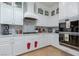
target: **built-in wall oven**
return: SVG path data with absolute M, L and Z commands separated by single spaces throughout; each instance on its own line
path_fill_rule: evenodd
M 70 44 L 70 35 L 68 34 L 59 34 L 59 39 L 60 43 L 63 43 Z
M 64 21 L 63 23 L 59 23 L 59 31 L 64 32 L 65 32 L 66 24 Z
M 75 20 L 77 21 L 71 21 L 70 23 L 71 25 L 70 24 L 71 32 L 79 32 L 79 20 Z
M 64 32 L 71 32 L 70 23 L 70 21 L 67 21 L 59 23 L 59 31 Z
M 63 28 L 66 29 L 61 31 L 61 27 L 60 24 L 63 25 L 61 22 L 59 25 L 59 31 L 60 29 L 59 34 L 59 41 L 61 45 L 63 45 L 73 48 L 77 50 L 79 50 L 79 20 L 75 20 L 73 21 L 69 21 L 69 25 L 68 23 L 65 23 L 65 26 L 64 24 L 65 28 L 63 27 Z M 68 26 L 68 27 L 67 28 L 67 26 Z

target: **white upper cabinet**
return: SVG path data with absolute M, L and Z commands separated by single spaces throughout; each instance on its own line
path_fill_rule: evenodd
M 76 2 L 60 2 L 59 5 L 59 10 L 60 8 L 59 13 L 60 11 L 59 15 L 59 19 L 66 19 L 72 17 L 74 17 L 78 15 L 78 3 Z
M 6 3 L 1 3 L 1 18 L 0 23 L 3 24 L 13 24 L 13 20 L 14 22 L 13 17 L 13 8 L 10 4 Z
M 14 24 L 17 25 L 23 25 L 23 14 L 22 9 L 14 7 L 14 22 L 15 20 Z
M 12 2 L 14 3 L 10 2 L 3 2 L 5 3 L 1 3 L 1 17 L 0 15 L 1 18 L 0 23 L 2 24 L 6 24 L 19 25 L 23 25 L 23 12 L 22 8 L 23 10 L 21 3 L 23 2 L 19 3 L 21 2 Z
M 1 19 L 1 1 L 0 3 L 0 21 Z
M 14 22 L 15 20 L 14 24 L 17 25 L 23 25 L 23 6 L 22 2 L 15 2 L 14 5 Z

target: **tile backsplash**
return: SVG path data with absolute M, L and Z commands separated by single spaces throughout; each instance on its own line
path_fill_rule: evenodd
M 13 35 L 17 34 L 16 31 L 17 29 L 22 30 L 22 26 L 18 25 L 9 25 L 9 34 L 10 32 L 12 36 Z M 0 26 L 0 35 L 2 35 L 1 32 L 1 23 Z

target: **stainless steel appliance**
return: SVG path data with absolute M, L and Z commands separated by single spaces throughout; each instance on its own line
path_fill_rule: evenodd
M 70 23 L 71 25 L 70 24 L 71 32 L 79 32 L 79 20 L 75 20 L 77 21 L 71 21 Z
M 64 32 L 71 32 L 70 23 L 70 22 L 71 21 L 67 20 L 64 22 L 59 23 L 59 31 Z
M 51 33 L 52 33 L 53 29 L 52 31 L 52 27 L 48 27 L 48 32 Z
M 1 24 L 1 34 L 4 35 L 9 35 L 9 25 L 7 24 Z
M 64 23 L 59 23 L 59 31 L 64 32 L 65 32 L 66 25 L 65 21 Z
M 59 40 L 60 44 L 74 49 L 79 50 L 79 33 L 78 35 L 79 31 L 79 20 L 75 20 L 73 21 L 69 21 L 69 23 L 60 23 L 59 26 Z M 73 33 L 75 34 L 72 34 Z

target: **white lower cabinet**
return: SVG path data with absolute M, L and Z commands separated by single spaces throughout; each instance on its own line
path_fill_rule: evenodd
M 0 45 L 0 56 L 7 56 L 12 55 L 12 49 L 11 44 L 2 44 L 4 45 Z
M 31 39 L 29 36 L 29 40 L 30 41 L 26 40 L 28 44 L 29 41 L 31 43 L 30 48 L 31 49 L 27 49 L 27 51 L 31 51 L 37 49 L 38 49 L 39 45 L 38 37 L 36 36 L 31 36 Z M 35 40 L 37 43 L 37 47 L 35 47 Z
M 10 55 L 19 55 L 27 52 L 32 51 L 36 49 L 44 47 L 48 45 L 49 45 L 50 42 L 48 40 L 48 36 L 46 35 L 39 35 L 41 34 L 37 35 L 32 36 L 34 35 L 31 36 L 29 33 L 29 36 L 24 35 L 26 36 L 22 36 L 10 37 L 0 38 L 0 55 L 5 55 L 3 56 Z M 27 43 L 30 43 L 30 49 L 27 48 Z M 35 47 L 35 41 L 37 41 L 37 47 Z
M 35 41 L 36 37 L 37 36 L 25 36 L 23 37 L 24 41 L 24 46 L 25 52 L 29 52 L 30 51 L 35 50 L 34 43 L 36 40 Z M 28 45 L 27 47 L 28 43 L 30 43 L 30 48 L 28 50 Z
M 23 38 L 24 37 L 16 37 L 14 38 L 13 49 L 13 55 L 18 55 L 24 53 L 25 53 L 25 46 L 26 44 Z
M 11 38 L 4 37 L 6 38 L 0 38 L 0 56 L 6 56 L 13 55 L 12 50 L 12 41 L 11 43 L 12 38 L 10 37 Z
M 48 44 L 47 37 L 49 36 L 44 35 L 40 35 L 39 37 L 38 35 L 38 39 L 37 37 L 39 44 L 39 48 L 41 48 L 47 46 Z
M 37 36 L 24 36 L 22 37 L 16 37 L 14 38 L 13 49 L 13 55 L 19 55 L 33 50 L 40 48 L 40 44 L 39 41 L 41 42 L 38 38 Z M 35 48 L 34 44 L 35 46 L 34 42 L 37 41 L 38 43 L 36 48 Z M 27 48 L 27 43 L 30 43 L 30 49 Z
M 35 35 L 33 36 L 22 36 L 10 37 L 0 38 L 0 55 L 6 56 L 7 54 L 7 56 L 10 55 L 19 55 L 33 50 L 47 46 L 49 43 L 47 39 L 48 39 L 47 36 L 41 35 L 37 36 L 39 35 Z M 30 43 L 30 49 L 27 48 L 27 43 Z M 37 41 L 37 47 L 35 47 L 35 41 Z

